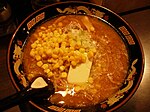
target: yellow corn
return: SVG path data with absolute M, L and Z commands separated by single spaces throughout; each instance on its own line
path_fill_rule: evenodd
M 40 27 L 40 29 L 45 30 L 46 30 L 46 27 L 42 27 L 44 26 Z
M 55 69 L 59 68 L 60 65 L 57 63 L 53 66 L 53 69 Z
M 84 54 L 85 50 L 84 48 L 80 48 L 79 50 L 82 54 L 83 52 Z
M 43 64 L 42 67 L 44 69 L 48 69 L 48 64 Z
M 37 66 L 41 67 L 43 64 L 43 62 L 42 61 L 38 61 L 37 64 Z
M 53 52 L 51 51 L 53 50 L 50 49 L 46 50 L 46 54 L 49 56 L 51 56 Z
M 86 61 L 86 56 L 84 55 L 82 55 L 81 60 L 81 62 L 85 63 Z
M 70 61 L 74 61 L 75 60 L 74 56 L 69 56 L 71 57 L 67 60 Z
M 35 56 L 35 52 L 33 48 L 30 52 L 30 56 L 34 57 Z
M 35 58 L 37 61 L 41 60 L 41 56 L 40 55 L 36 55 Z
M 50 34 L 51 38 L 53 36 L 53 32 L 50 32 L 49 36 Z
M 61 35 L 63 33 L 62 30 L 63 29 L 58 29 L 59 34 Z
M 64 71 L 65 70 L 65 66 L 61 66 L 58 68 L 62 71 Z
M 91 51 L 89 51 L 87 55 L 89 59 L 92 59 L 94 57 L 94 53 Z
M 38 51 L 39 55 L 41 55 L 41 57 L 44 52 L 44 50 L 42 46 Z
M 67 73 L 66 72 L 62 72 L 61 76 L 62 78 L 66 78 L 67 77 Z
M 50 71 L 50 69 L 45 69 L 44 71 L 45 73 L 49 73 Z
M 40 32 L 37 34 L 41 37 L 43 34 L 44 33 Z
M 58 57 L 58 55 L 54 54 L 52 54 L 52 58 L 57 59 Z
M 53 72 L 48 72 L 47 75 L 49 78 L 53 76 L 54 76 Z
M 59 65 L 63 65 L 64 61 L 61 59 L 58 60 Z
M 59 48 L 55 48 L 53 51 L 54 54 L 58 54 L 59 52 Z
M 37 47 L 37 45 L 38 44 L 34 43 L 32 44 L 31 45 L 32 50 L 33 49 Z
M 71 64 L 74 68 L 77 64 L 77 62 L 73 61 L 71 61 Z
M 79 64 L 86 62 L 86 59 L 85 52 L 89 51 L 88 52 L 87 54 L 89 59 L 93 58 L 94 54 L 95 52 L 96 54 L 96 49 L 92 47 L 95 47 L 88 44 L 90 40 L 82 39 L 77 36 L 77 37 L 73 35 L 74 34 L 70 32 L 66 33 L 63 33 L 63 31 L 60 27 L 64 26 L 62 22 L 58 22 L 57 25 L 55 24 L 48 26 L 43 26 L 38 29 L 38 35 L 36 35 L 37 39 L 34 43 L 31 44 L 31 48 L 30 55 L 31 56 L 35 59 L 36 59 L 37 63 L 36 63 L 38 67 L 43 68 L 44 72 L 46 73 L 48 77 L 51 77 L 55 75 L 56 70 L 60 70 L 57 72 L 60 73 L 62 78 L 66 78 L 68 74 L 64 71 L 68 71 L 69 66 L 75 67 Z M 80 86 L 76 86 L 76 91 L 78 91 L 82 89 Z M 93 80 L 89 78 L 89 83 L 92 83 Z M 90 30 L 93 31 L 95 30 L 91 26 Z
M 34 74 L 31 73 L 27 75 L 28 80 L 32 80 L 33 77 L 34 79 Z

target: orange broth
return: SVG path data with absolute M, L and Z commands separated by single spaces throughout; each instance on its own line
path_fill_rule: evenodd
M 126 47 L 123 41 L 119 35 L 114 29 L 104 22 L 93 17 L 88 16 L 76 15 L 68 15 L 64 16 L 58 17 L 51 20 L 47 21 L 36 28 L 34 32 L 30 35 L 28 39 L 24 49 L 23 62 L 25 74 L 30 82 L 33 78 L 41 75 L 48 78 L 54 83 L 55 89 L 55 94 L 50 97 L 49 100 L 52 104 L 63 106 L 76 108 L 81 107 L 87 106 L 94 105 L 103 101 L 115 94 L 119 89 L 124 81 L 126 77 L 128 69 L 128 55 Z M 90 73 L 89 80 L 86 82 L 81 84 L 81 83 L 70 84 L 67 80 L 67 76 L 70 65 L 75 67 L 84 62 L 83 56 L 82 52 L 86 52 L 90 54 L 89 59 L 92 58 L 92 67 Z M 72 57 L 70 56 L 74 56 L 73 61 L 71 61 Z M 57 38 L 61 38 L 58 42 Z M 78 53 L 78 55 L 74 54 L 74 52 Z M 78 39 L 82 37 L 84 39 Z M 42 50 L 46 48 L 48 50 Z M 74 33 L 77 32 L 77 35 Z M 77 57 L 79 55 L 82 56 Z

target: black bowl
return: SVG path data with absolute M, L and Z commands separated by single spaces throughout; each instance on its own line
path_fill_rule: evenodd
M 18 91 L 29 85 L 24 74 L 22 67 L 22 59 L 23 47 L 30 32 L 44 21 L 51 18 L 55 17 L 59 15 L 75 14 L 90 15 L 101 18 L 104 21 L 113 27 L 121 36 L 120 36 L 124 41 L 127 47 L 128 47 L 129 54 L 130 60 L 129 58 L 130 64 L 129 71 L 125 81 L 122 87 L 115 95 L 103 102 L 91 107 L 89 107 L 82 109 L 69 109 L 50 104 L 45 101 L 39 102 L 35 100 L 29 102 L 33 105 L 43 111 L 58 111 L 62 110 L 67 112 L 72 110 L 79 111 L 86 111 L 90 112 L 97 111 L 112 111 L 118 108 L 127 102 L 135 92 L 137 89 L 141 81 L 143 72 L 144 64 L 144 56 L 143 51 L 140 40 L 139 39 L 128 23 L 126 22 L 119 16 L 110 10 L 100 6 L 89 3 L 79 2 L 64 2 L 62 3 L 58 3 L 50 5 L 47 6 L 36 11 L 27 17 L 19 26 L 15 32 L 10 42 L 8 50 L 8 54 L 7 61 L 9 73 L 11 78 L 14 85 L 17 89 Z

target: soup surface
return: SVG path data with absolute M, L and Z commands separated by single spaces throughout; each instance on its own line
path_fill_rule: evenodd
M 90 16 L 76 15 L 69 15 L 65 16 L 61 16 L 47 21 L 36 28 L 34 32 L 30 34 L 24 49 L 23 62 L 25 74 L 29 81 L 40 75 L 46 77 L 52 81 L 54 85 L 55 89 L 55 93 L 49 99 L 50 102 L 56 105 L 58 105 L 75 108 L 87 106 L 94 105 L 103 101 L 110 97 L 117 92 L 122 85 L 127 74 L 128 68 L 128 55 L 126 47 L 124 43 L 118 34 L 114 29 L 104 22 L 95 18 Z M 80 82 L 76 81 L 72 83 L 68 79 L 68 74 L 71 67 L 75 69 L 82 64 L 87 62 L 85 61 L 88 60 L 92 62 L 92 64 L 88 78 L 85 82 Z M 76 74 L 79 76 L 78 71 Z

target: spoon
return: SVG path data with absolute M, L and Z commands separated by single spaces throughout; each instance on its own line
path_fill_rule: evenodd
M 26 102 L 34 98 L 39 99 L 45 99 L 49 97 L 50 97 L 50 95 L 54 94 L 55 90 L 52 82 L 50 80 L 48 83 L 41 77 L 37 77 L 33 82 L 30 87 L 26 88 L 23 90 L 19 91 L 19 92 L 5 98 L 0 100 L 0 110 L 3 111 L 17 105 L 18 104 L 24 102 Z

